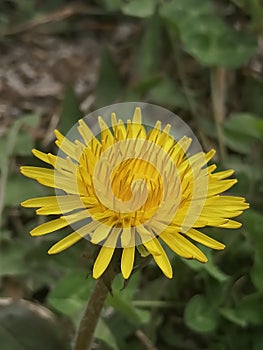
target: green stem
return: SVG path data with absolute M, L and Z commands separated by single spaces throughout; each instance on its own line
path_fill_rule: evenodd
M 97 282 L 93 291 L 90 297 L 82 318 L 78 329 L 76 335 L 75 342 L 73 348 L 75 350 L 90 350 L 95 330 L 102 310 L 108 293 L 108 288 L 104 283 L 103 279 L 100 278 Z

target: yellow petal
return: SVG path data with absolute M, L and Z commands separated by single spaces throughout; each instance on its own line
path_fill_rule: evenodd
M 86 145 L 90 145 L 94 147 L 91 148 L 100 148 L 101 146 L 100 142 L 98 140 L 94 135 L 87 125 L 82 118 L 79 122 L 78 130 L 84 141 Z
M 84 210 L 67 216 L 63 216 L 57 219 L 46 222 L 40 225 L 33 229 L 30 233 L 33 236 L 39 236 L 53 232 L 62 228 L 70 225 L 78 221 L 80 221 L 89 217 L 90 217 L 89 211 L 88 210 Z
M 136 107 L 134 112 L 132 122 L 137 124 L 141 124 L 142 122 L 141 108 L 140 107 Z
M 176 236 L 168 232 L 163 232 L 160 234 L 160 238 L 165 242 L 167 246 L 171 249 L 177 254 L 182 257 L 188 259 L 192 259 L 193 257 L 193 253 L 183 247 L 182 244 L 180 244 L 176 238 Z
M 22 202 L 21 205 L 24 207 L 32 208 L 36 207 L 40 207 L 46 205 L 53 205 L 54 203 L 57 204 L 57 197 L 53 196 L 49 196 L 47 197 L 41 197 L 29 199 Z
M 23 166 L 20 168 L 22 174 L 39 182 L 39 183 L 48 187 L 56 188 L 64 190 L 66 192 L 73 194 L 83 194 L 77 185 L 75 175 L 71 173 L 65 172 L 62 174 L 57 171 L 50 169 L 39 167 L 27 166 Z
M 130 227 L 125 227 L 127 228 L 123 228 L 121 236 L 121 245 L 123 248 L 129 246 L 130 242 L 132 238 L 132 228 Z
M 150 255 L 150 254 L 145 247 L 141 244 L 139 245 L 137 245 L 136 248 L 141 256 L 142 257 L 146 257 Z
M 237 183 L 237 181 L 236 179 L 213 181 L 212 177 L 210 184 L 209 182 L 207 196 L 217 195 L 218 194 L 224 192 L 230 188 L 235 184 Z M 211 174 L 210 176 L 212 176 Z
M 134 262 L 135 251 L 135 247 L 133 246 L 129 246 L 131 247 L 124 248 L 122 253 L 121 264 L 121 269 L 124 280 L 129 278 L 133 268 Z
M 56 196 L 40 197 L 27 200 L 21 203 L 22 206 L 30 208 L 39 207 L 42 208 L 37 210 L 37 214 L 45 215 L 54 214 L 66 213 L 76 209 L 83 208 L 88 204 L 83 202 L 79 196 L 71 195 L 63 195 L 61 196 Z
M 30 178 L 37 179 L 40 177 L 47 177 L 53 179 L 54 182 L 54 175 L 55 173 L 53 169 L 49 169 L 40 167 L 28 166 L 22 166 L 21 168 L 20 166 L 21 173 L 25 176 L 29 177 Z
M 216 217 L 229 218 L 236 217 L 242 214 L 243 212 L 243 210 L 239 210 L 227 208 L 222 208 L 220 209 L 216 207 L 205 207 L 203 210 L 203 215 L 205 215 L 207 217 L 211 216 L 212 217 Z
M 116 140 L 121 141 L 126 139 L 126 137 L 127 133 L 124 125 L 122 121 L 122 120 L 117 121 L 116 115 L 117 114 L 113 113 L 111 115 L 111 122 L 112 128 L 114 132 L 114 136 Z
M 143 243 L 146 248 L 152 255 L 155 261 L 162 271 L 166 277 L 171 278 L 172 278 L 173 274 L 172 268 L 169 260 L 164 250 L 158 240 L 158 239 L 155 238 L 150 241 L 146 242 Z M 158 254 L 156 256 L 156 252 L 157 250 Z
M 191 144 L 192 140 L 191 138 L 184 136 L 179 140 L 169 152 L 169 156 L 170 155 L 172 160 L 174 161 L 176 166 L 178 166 L 182 161 L 182 160 Z
M 45 162 L 46 163 L 51 164 L 49 158 L 48 154 L 45 153 L 35 149 L 32 149 L 32 151 L 33 155 L 37 157 L 39 159 Z
M 184 257 L 195 259 L 201 262 L 207 262 L 207 258 L 201 250 L 199 249 L 180 234 L 167 232 L 166 234 L 162 233 L 160 236 L 170 248 L 180 255 Z M 184 256 L 180 254 L 180 250 L 184 252 Z
M 146 242 L 151 242 L 155 236 L 153 233 L 144 226 L 142 225 L 140 225 L 136 227 L 136 231 L 137 231 L 143 244 Z M 157 255 L 158 253 L 158 249 L 155 253 Z M 154 246 L 152 248 L 154 251 Z
M 88 235 L 102 223 L 96 221 L 92 221 L 92 222 L 82 227 L 75 232 L 72 233 L 63 239 L 58 242 L 49 249 L 48 253 L 51 254 L 55 254 L 60 252 L 68 248 L 83 238 Z
M 231 196 L 220 196 L 218 195 L 213 197 L 207 198 L 207 199 L 205 203 L 205 207 L 218 208 L 223 209 L 226 211 L 233 211 L 244 210 L 248 208 L 249 204 L 245 202 L 245 199 L 241 197 Z
M 105 245 L 101 248 L 99 253 L 96 259 L 93 269 L 93 277 L 96 279 L 100 277 L 104 272 L 108 266 L 110 262 L 113 255 L 118 237 L 118 233 L 117 235 L 114 231 L 108 238 L 105 243 Z
M 74 232 L 72 233 L 63 239 L 58 242 L 49 249 L 48 254 L 56 254 L 61 252 L 65 250 L 76 243 L 83 238 L 81 235 L 76 232 Z
M 213 249 L 220 250 L 225 248 L 225 245 L 211 238 L 200 232 L 199 231 L 192 228 L 189 231 L 185 232 L 186 235 L 192 239 L 208 247 Z
M 52 220 L 44 223 L 34 228 L 30 233 L 33 236 L 39 236 L 47 234 L 53 232 L 62 228 L 69 225 L 67 221 L 66 220 L 62 218 L 57 218 L 59 219 Z
M 91 216 L 89 210 L 86 209 L 73 214 L 62 217 L 69 223 L 67 224 L 72 224 L 79 221 L 89 218 Z
M 101 117 L 100 115 L 98 118 L 98 121 L 100 126 L 101 132 L 100 137 L 101 135 L 101 143 L 104 150 L 105 150 L 111 146 L 112 146 L 114 142 L 114 138 L 108 126 Z
M 233 176 L 234 170 L 230 169 L 228 170 L 222 171 L 212 174 L 212 175 L 216 180 L 220 180 L 230 177 L 232 174 Z
M 81 152 L 80 147 L 75 144 L 69 140 L 57 130 L 54 131 L 54 132 L 57 139 L 55 142 L 58 147 L 67 155 L 68 155 L 73 159 L 78 161 L 81 155 Z
M 242 225 L 241 223 L 233 220 L 228 220 L 227 222 L 219 226 L 221 228 L 227 228 L 236 229 L 241 227 Z
M 103 224 L 101 222 L 101 225 L 97 227 L 92 235 L 91 241 L 93 244 L 97 244 L 107 238 L 107 237 L 112 229 L 112 226 Z
M 217 166 L 214 164 L 207 166 L 206 170 L 208 174 L 210 174 L 217 169 Z

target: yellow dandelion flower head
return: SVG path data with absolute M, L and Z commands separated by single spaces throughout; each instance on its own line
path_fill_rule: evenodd
M 101 247 L 93 267 L 93 278 L 99 278 L 109 265 L 115 250 L 121 249 L 120 265 L 122 274 L 125 279 L 129 278 L 134 265 L 135 253 L 144 256 L 151 254 L 156 263 L 167 277 L 172 278 L 172 267 L 163 246 L 165 245 L 184 258 L 207 262 L 206 256 L 192 241 L 197 242 L 214 249 L 223 249 L 224 245 L 200 232 L 199 228 L 207 226 L 227 228 L 238 228 L 241 224 L 231 219 L 242 213 L 249 206 L 242 197 L 221 195 L 238 181 L 227 178 L 233 174 L 233 169 L 214 173 L 216 165 L 206 165 L 214 155 L 214 150 L 205 153 L 191 130 L 180 118 L 169 111 L 157 106 L 141 103 L 124 103 L 103 108 L 80 120 L 65 137 L 59 131 L 55 130 L 56 142 L 59 150 L 57 155 L 47 154 L 33 149 L 33 154 L 43 161 L 51 165 L 54 169 L 26 166 L 21 167 L 22 174 L 36 180 L 43 185 L 56 189 L 55 196 L 29 199 L 21 204 L 26 207 L 37 207 L 36 214 L 45 215 L 58 214 L 58 218 L 45 222 L 32 230 L 31 235 L 38 236 L 50 233 L 70 225 L 73 232 L 58 242 L 49 250 L 50 254 L 59 253 L 84 238 Z

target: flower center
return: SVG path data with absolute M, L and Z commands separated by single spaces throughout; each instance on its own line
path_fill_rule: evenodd
M 114 170 L 111 175 L 111 185 L 113 193 L 118 199 L 124 202 L 131 201 L 134 196 L 139 193 L 143 193 L 147 189 L 147 199 L 148 200 L 144 201 L 148 209 L 159 205 L 162 198 L 163 191 L 161 178 L 159 173 L 154 166 L 150 163 L 144 160 L 140 159 L 127 159 L 119 164 Z
M 158 209 L 163 198 L 163 185 L 161 175 L 154 165 L 144 159 L 136 158 L 128 158 L 114 165 L 116 159 L 106 158 L 99 166 L 96 160 L 92 166 L 91 161 L 90 152 L 87 148 L 80 158 L 78 170 L 78 184 L 80 191 L 84 194 L 83 201 L 88 208 L 93 218 L 110 224 L 123 225 L 124 222 L 129 222 L 131 226 L 137 226 L 149 220 L 155 213 Z

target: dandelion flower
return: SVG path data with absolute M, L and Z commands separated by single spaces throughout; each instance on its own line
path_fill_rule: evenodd
M 166 277 L 172 278 L 172 268 L 164 248 L 166 245 L 174 252 L 185 259 L 195 259 L 203 263 L 207 261 L 206 256 L 193 242 L 218 250 L 224 249 L 224 245 L 202 233 L 199 229 L 206 226 L 224 228 L 239 228 L 242 224 L 232 219 L 242 213 L 249 206 L 242 197 L 221 195 L 238 181 L 229 177 L 233 174 L 233 170 L 214 172 L 217 165 L 207 165 L 215 153 L 214 149 L 207 153 L 199 152 L 190 156 L 188 151 L 192 140 L 185 136 L 176 141 L 170 132 L 170 124 L 162 126 L 159 120 L 149 131 L 142 121 L 141 109 L 137 107 L 131 120 L 117 119 L 115 113 L 111 113 L 111 125 L 107 125 L 102 117 L 98 116 L 99 134 L 95 136 L 82 118 L 78 125 L 78 138 L 72 141 L 62 135 L 59 131 L 55 129 L 56 143 L 60 151 L 59 155 L 46 154 L 35 149 L 32 151 L 35 156 L 53 168 L 26 166 L 21 167 L 22 174 L 37 181 L 41 184 L 56 189 L 56 195 L 46 197 L 29 199 L 23 202 L 22 207 L 37 208 L 36 213 L 40 215 L 60 215 L 55 218 L 36 227 L 30 232 L 32 236 L 45 235 L 68 226 L 72 227 L 73 232 L 51 247 L 48 254 L 60 253 L 84 238 L 101 247 L 93 265 L 93 277 L 98 278 L 104 273 L 111 261 L 115 250 L 121 249 L 120 268 L 124 278 L 129 279 L 134 266 L 135 255 L 147 256 L 151 255 Z

